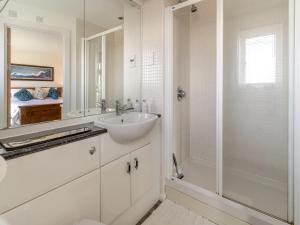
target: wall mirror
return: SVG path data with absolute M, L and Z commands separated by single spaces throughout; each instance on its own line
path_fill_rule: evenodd
M 115 107 L 115 102 L 118 101 L 123 105 L 128 104 L 133 105 L 137 100 L 140 101 L 141 61 L 141 14 L 139 5 L 133 1 L 111 0 L 87 0 L 85 5 L 86 11 L 86 20 L 85 26 L 86 32 L 85 41 L 85 65 L 86 75 L 85 102 L 86 114 L 96 114 L 100 112 L 104 113 L 114 111 Z
M 140 9 L 139 4 L 129 0 L 7 0 L 2 0 L 0 7 L 0 103 L 0 128 L 10 128 L 27 125 L 58 120 L 62 120 L 114 111 L 116 99 L 124 103 L 129 99 L 133 102 L 140 99 L 140 82 L 141 32 Z

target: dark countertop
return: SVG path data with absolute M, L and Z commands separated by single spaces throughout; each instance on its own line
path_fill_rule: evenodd
M 20 157 L 31 154 L 49 149 L 55 147 L 63 145 L 81 140 L 96 136 L 105 133 L 107 133 L 107 130 L 103 128 L 96 126 L 94 126 L 92 122 L 88 124 L 90 126 L 91 130 L 87 132 L 76 134 L 74 134 L 70 136 L 62 137 L 51 140 L 44 141 L 39 143 L 33 144 L 29 146 L 20 147 L 14 150 L 7 150 L 2 146 L 0 144 L 0 154 L 4 159 L 8 160 Z M 81 126 L 86 126 L 87 124 L 81 124 L 83 125 L 70 126 L 58 129 L 46 131 L 28 135 L 11 138 L 13 141 L 14 139 L 18 140 L 22 137 L 24 138 L 25 136 L 29 138 L 30 136 L 32 137 L 50 134 L 52 134 L 56 132 L 64 131 L 68 131 L 68 129 L 72 129 L 77 128 Z M 0 142 L 2 141 L 1 139 Z

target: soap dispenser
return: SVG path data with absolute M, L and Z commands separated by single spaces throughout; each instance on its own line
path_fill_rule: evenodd
M 144 113 L 148 113 L 148 105 L 145 99 L 143 99 L 142 106 L 142 112 Z
M 133 108 L 133 104 L 130 98 L 128 98 L 127 101 L 127 108 L 131 108 L 129 109 Z
M 140 106 L 140 104 L 139 100 L 136 100 L 136 101 L 134 105 L 134 111 L 136 112 L 140 112 L 141 111 Z

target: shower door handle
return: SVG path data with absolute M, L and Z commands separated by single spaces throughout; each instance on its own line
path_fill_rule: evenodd
M 177 92 L 177 100 L 180 101 L 186 96 L 186 94 L 184 90 L 179 86 L 178 85 Z

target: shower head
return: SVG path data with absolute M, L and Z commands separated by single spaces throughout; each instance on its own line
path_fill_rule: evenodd
M 193 13 L 197 11 L 198 9 L 196 5 L 194 3 L 191 7 L 191 12 Z
M 191 9 L 192 14 L 193 13 L 197 11 L 198 9 L 196 5 L 194 4 L 192 4 Z M 178 0 L 178 4 L 188 1 L 186 0 Z

